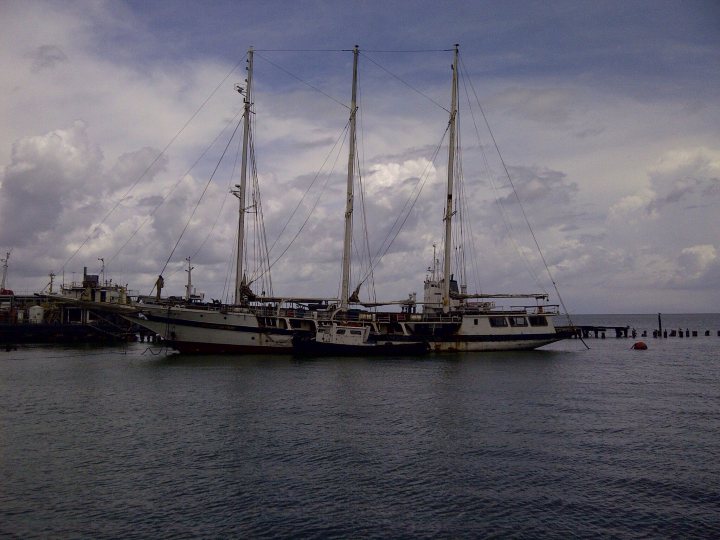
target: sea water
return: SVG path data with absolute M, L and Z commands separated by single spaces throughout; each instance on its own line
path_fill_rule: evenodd
M 633 339 L 604 339 L 568 340 L 533 352 L 437 355 L 420 358 L 347 358 L 297 359 L 290 356 L 178 356 L 142 343 L 106 348 L 25 347 L 0 353 L 0 537 L 140 538 L 203 537 L 411 538 L 445 537 L 718 538 L 720 530 L 720 316 L 663 316 L 663 327 L 700 331 L 696 338 L 645 339 L 648 351 L 631 350 Z M 628 325 L 640 332 L 657 328 L 657 315 L 577 317 L 576 324 Z

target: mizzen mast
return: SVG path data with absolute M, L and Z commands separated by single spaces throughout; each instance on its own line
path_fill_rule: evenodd
M 341 300 L 340 309 L 347 309 L 349 301 L 350 273 L 350 269 L 352 242 L 352 220 L 354 192 L 354 172 L 356 137 L 357 87 L 357 72 L 359 49 L 356 44 L 353 50 L 354 57 L 353 60 L 353 74 L 352 93 L 349 126 L 349 149 L 347 183 L 346 209 L 345 213 L 343 263 L 342 272 Z
M 455 148 L 456 144 L 457 97 L 458 89 L 457 78 L 459 45 L 455 43 L 454 50 L 454 57 L 452 69 L 452 85 L 451 106 L 449 124 L 448 178 L 447 181 L 447 197 L 445 215 L 445 234 L 444 267 L 443 287 L 442 296 L 443 312 L 448 313 L 450 306 L 450 284 L 451 272 L 452 238 L 453 196 Z

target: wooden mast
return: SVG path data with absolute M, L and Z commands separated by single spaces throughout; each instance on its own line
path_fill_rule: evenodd
M 347 190 L 345 220 L 343 261 L 341 295 L 341 309 L 347 309 L 349 301 L 350 273 L 350 269 L 352 242 L 352 228 L 354 174 L 356 135 L 357 89 L 357 70 L 359 49 L 356 44 L 353 50 L 354 57 L 353 60 L 353 71 L 352 94 L 349 127 L 349 149 L 347 183 Z
M 459 45 L 455 43 L 454 50 L 454 57 L 453 64 L 451 105 L 449 125 L 448 177 L 447 182 L 447 197 L 445 215 L 445 239 L 444 262 L 443 292 L 442 296 L 443 312 L 446 313 L 450 310 L 450 284 L 451 272 L 452 238 L 453 196 L 455 148 L 457 107 L 457 83 L 458 61 Z
M 246 196 L 248 152 L 249 133 L 250 127 L 252 74 L 253 66 L 253 48 L 248 49 L 246 88 L 244 92 L 244 123 L 242 148 L 241 179 L 233 193 L 239 200 L 239 211 L 235 289 L 235 294 L 234 303 L 239 305 L 242 301 L 242 287 L 244 278 L 243 261 L 244 238 L 245 232 Z

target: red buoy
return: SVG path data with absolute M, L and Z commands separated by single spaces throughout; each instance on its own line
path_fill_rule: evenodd
M 637 350 L 647 350 L 648 348 L 646 343 L 642 341 L 637 341 L 639 342 L 634 343 L 632 347 L 632 349 Z

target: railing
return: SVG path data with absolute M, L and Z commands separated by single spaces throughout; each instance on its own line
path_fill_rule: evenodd
M 335 310 L 309 310 L 301 308 L 254 307 L 252 311 L 258 316 L 271 317 L 281 317 L 297 319 L 310 319 L 318 321 L 347 321 L 365 323 L 377 322 L 382 323 L 397 323 L 414 322 L 447 323 L 460 322 L 463 316 L 474 315 L 536 315 L 555 316 L 560 314 L 559 306 L 555 305 L 538 306 L 501 306 L 489 311 L 468 309 L 464 310 L 457 310 L 448 314 L 442 313 L 441 311 L 420 313 L 388 312 L 372 312 L 351 310 L 346 312 L 339 312 Z

